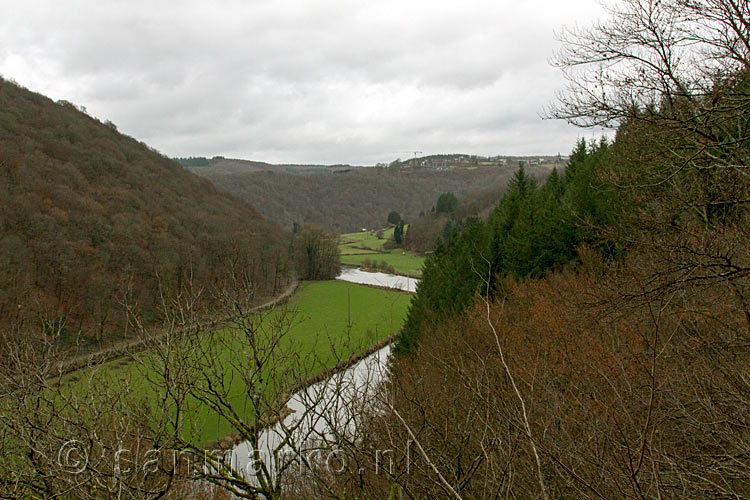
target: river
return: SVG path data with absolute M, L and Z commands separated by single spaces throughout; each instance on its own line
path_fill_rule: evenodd
M 273 472 L 294 462 L 301 452 L 307 458 L 327 459 L 324 455 L 308 456 L 316 453 L 321 441 L 328 440 L 338 435 L 344 435 L 351 439 L 356 433 L 357 422 L 363 411 L 377 411 L 372 402 L 374 392 L 387 375 L 388 363 L 391 347 L 387 345 L 347 368 L 294 394 L 286 403 L 291 412 L 281 421 L 263 431 L 259 437 L 257 450 L 260 457 Z M 368 272 L 346 267 L 337 279 L 362 284 L 382 286 L 412 292 L 416 291 L 417 279 L 377 272 Z M 254 480 L 254 451 L 248 442 L 242 442 L 232 449 L 232 467 L 249 480 Z M 283 443 L 290 440 L 295 443 L 296 450 L 288 444 Z
M 380 286 L 415 293 L 419 280 L 414 278 L 378 272 L 371 272 L 363 271 L 357 268 L 344 268 L 337 278 L 339 280 L 362 284 Z

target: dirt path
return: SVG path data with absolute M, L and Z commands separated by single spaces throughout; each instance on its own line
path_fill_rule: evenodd
M 65 374 L 96 364 L 115 359 L 143 350 L 145 345 L 145 341 L 141 339 L 135 339 L 128 341 L 124 341 L 114 346 L 108 347 L 96 352 L 76 356 L 62 362 L 58 373 Z M 252 309 L 250 313 L 257 313 L 275 306 L 289 299 L 295 292 L 299 284 L 295 277 L 283 293 L 268 301 Z M 212 328 L 225 321 L 225 320 L 214 322 Z M 165 332 L 162 336 L 166 336 Z

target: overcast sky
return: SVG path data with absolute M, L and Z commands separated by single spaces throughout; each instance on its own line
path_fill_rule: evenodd
M 577 137 L 602 133 L 578 129 L 559 121 L 543 120 L 538 115 L 564 86 L 560 72 L 548 63 L 557 46 L 553 34 L 564 26 L 587 25 L 603 15 L 597 0 L 301 0 L 192 2 L 80 0 L 76 1 L 0 0 L 0 74 L 34 91 L 85 106 L 94 117 L 114 122 L 120 130 L 171 156 L 223 156 L 277 162 L 371 164 L 419 155 L 458 152 L 484 155 L 569 153 Z

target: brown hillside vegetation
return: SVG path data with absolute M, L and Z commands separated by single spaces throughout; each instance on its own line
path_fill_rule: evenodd
M 502 197 L 506 186 L 475 191 L 465 196 L 457 198 L 457 205 L 454 211 L 449 213 L 439 213 L 431 211 L 427 213 L 422 213 L 417 217 L 412 219 L 409 224 L 404 243 L 404 248 L 419 254 L 424 254 L 433 250 L 439 238 L 448 239 L 452 230 L 459 228 L 462 222 L 471 217 L 486 219 L 494 206 Z M 549 173 L 542 170 L 534 170 L 538 178 L 544 178 Z
M 192 169 L 195 173 L 206 177 L 219 188 L 251 203 L 267 218 L 289 228 L 295 224 L 312 223 L 338 233 L 344 233 L 383 226 L 391 210 L 397 210 L 409 223 L 421 212 L 429 213 L 440 193 L 451 192 L 461 196 L 491 188 L 500 191 L 515 171 L 515 167 L 478 167 L 474 169 L 458 168 L 440 171 L 428 168 L 401 168 L 355 167 L 337 170 L 315 169 L 293 173 L 280 168 L 258 171 L 255 163 L 242 172 L 234 162 L 222 161 L 226 168 L 197 167 Z M 542 167 L 530 168 L 528 173 L 544 176 L 550 171 Z
M 122 304 L 136 305 L 145 319 L 157 317 L 161 297 L 176 293 L 189 279 L 196 290 L 203 289 L 202 306 L 210 303 L 209 287 L 231 278 L 253 283 L 252 292 L 260 296 L 274 294 L 287 280 L 286 237 L 276 225 L 265 221 L 250 205 L 217 192 L 211 184 L 135 140 L 118 133 L 113 123 L 102 124 L 66 102 L 57 103 L 0 79 L 0 316 L 2 329 L 25 335 L 38 331 L 65 344 L 88 340 L 92 347 L 126 336 L 127 324 Z
M 704 290 L 666 295 L 656 302 L 640 303 L 623 299 L 632 289 L 622 289 L 624 276 L 630 282 L 648 260 L 635 257 L 622 268 L 602 274 L 601 262 L 594 262 L 584 273 L 563 272 L 542 280 L 506 283 L 509 296 L 486 305 L 480 301 L 466 315 L 434 328 L 414 357 L 396 365 L 389 397 L 399 414 L 373 418 L 364 442 L 347 461 L 363 468 L 361 476 L 338 477 L 340 487 L 358 498 L 387 498 L 396 484 L 411 498 L 447 498 L 446 490 L 414 443 L 420 442 L 449 484 L 464 498 L 496 498 L 510 492 L 517 498 L 539 498 L 539 469 L 525 431 L 528 420 L 548 498 L 658 498 L 703 498 L 707 491 L 719 497 L 746 498 L 750 493 L 750 440 L 748 436 L 750 395 L 747 339 L 737 335 L 747 327 L 739 310 L 718 305 L 732 303 L 732 290 Z M 366 450 L 390 450 L 388 454 L 374 454 Z
M 393 363 L 390 384 L 379 396 L 377 410 L 365 419 L 360 444 L 338 439 L 343 474 L 324 463 L 313 471 L 323 484 L 299 481 L 300 497 L 518 499 L 750 499 L 750 29 L 750 4 L 731 0 L 626 0 L 611 5 L 610 20 L 566 33 L 557 63 L 565 69 L 571 85 L 552 115 L 583 125 L 607 125 L 618 128 L 614 143 L 578 144 L 563 175 L 553 175 L 537 190 L 519 175 L 486 224 L 469 224 L 426 259 L 422 279 L 401 337 L 402 355 Z M 547 250 L 565 257 L 532 267 Z

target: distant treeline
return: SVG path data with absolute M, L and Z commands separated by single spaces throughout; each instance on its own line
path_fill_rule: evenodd
M 215 156 L 210 159 L 206 157 L 176 157 L 171 159 L 177 162 L 186 167 L 205 167 L 209 166 L 211 160 L 222 160 L 225 158 L 222 156 Z

